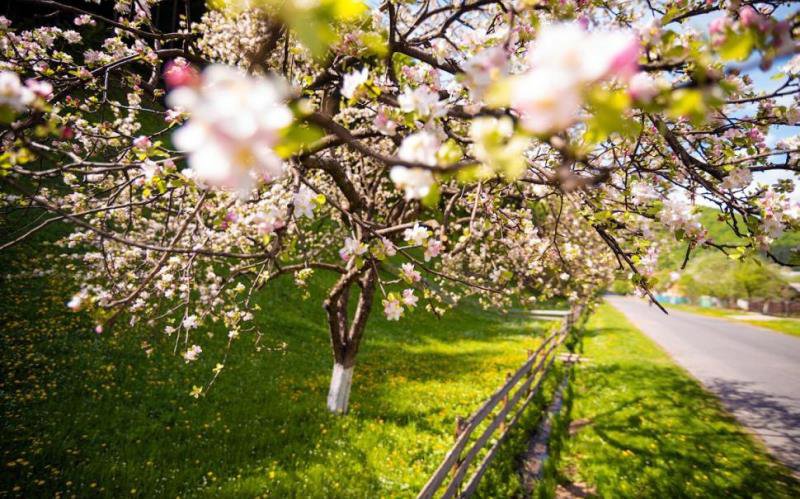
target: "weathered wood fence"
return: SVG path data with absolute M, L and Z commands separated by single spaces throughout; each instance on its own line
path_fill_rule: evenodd
M 544 339 L 535 351 L 530 352 L 526 362 L 514 373 L 507 376 L 506 382 L 467 419 L 457 418 L 454 444 L 440 465 L 420 492 L 417 498 L 431 498 L 443 489 L 442 498 L 469 497 L 475 492 L 481 479 L 501 445 L 523 412 L 539 391 L 546 376 L 556 358 L 555 352 L 568 336 L 572 327 L 581 317 L 584 307 L 580 304 L 567 312 L 559 313 L 552 313 L 548 315 L 563 315 L 563 320 L 559 327 Z M 469 477 L 468 472 L 482 449 L 486 448 L 497 431 L 498 433 L 495 441 L 485 454 Z M 490 418 L 490 422 L 470 445 L 471 438 L 485 420 Z

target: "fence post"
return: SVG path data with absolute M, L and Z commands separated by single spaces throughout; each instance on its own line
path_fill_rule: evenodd
M 534 363 L 532 361 L 527 373 L 526 378 L 530 378 L 535 375 L 534 370 L 533 372 L 534 367 Z M 533 390 L 533 384 L 532 382 L 528 384 L 528 387 L 525 393 L 525 398 L 529 397 Z M 528 348 L 527 353 L 527 359 L 531 359 L 533 355 L 534 351 Z
M 503 397 L 501 411 L 507 412 L 509 399 L 508 394 L 510 391 L 509 389 Z M 506 426 L 506 419 L 507 413 L 500 423 L 499 427 L 499 431 L 501 434 L 505 432 Z M 512 376 L 512 373 L 507 373 L 505 379 L 505 384 L 508 384 Z
M 571 306 L 570 313 L 567 315 L 566 320 L 566 327 L 568 334 L 572 328 L 573 324 L 575 323 L 577 318 L 576 317 L 577 308 L 573 306 L 572 308 Z
M 455 422 L 454 441 L 457 441 L 459 437 L 463 431 L 466 425 L 466 421 L 460 416 L 456 416 Z M 458 469 L 462 462 L 463 462 L 459 453 L 458 458 L 453 465 L 451 472 L 452 477 L 455 478 Z

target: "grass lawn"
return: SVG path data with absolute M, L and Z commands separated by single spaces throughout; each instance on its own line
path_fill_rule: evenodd
M 694 379 L 609 305 L 603 305 L 589 322 L 582 347 L 589 362 L 575 369 L 575 380 L 567 406 L 571 408 L 560 425 L 561 432 L 555 446 L 561 449 L 551 468 L 551 488 L 538 491 L 545 496 L 551 494 L 557 479 L 564 487 L 592 492 L 601 497 L 800 497 L 800 486 L 783 466 L 776 464 L 765 451 Z M 573 436 L 567 436 L 567 425 L 571 419 Z
M 795 336 L 800 336 L 800 319 L 792 318 L 778 318 L 770 320 L 743 320 L 731 318 L 731 316 L 739 316 L 748 315 L 747 311 L 716 308 L 708 308 L 685 304 L 679 305 L 665 305 L 669 308 L 702 315 L 721 318 L 727 318 L 732 321 L 749 324 Z
M 311 299 L 304 302 L 290 280 L 282 281 L 259 296 L 262 312 L 257 319 L 264 333 L 258 348 L 244 335 L 234 346 L 223 371 L 209 394 L 197 400 L 188 395 L 193 385 L 207 382 L 216 363 L 223 362 L 225 331 L 203 329 L 201 360 L 189 365 L 172 352 L 173 341 L 158 327 L 118 328 L 111 334 L 96 335 L 87 319 L 65 308 L 71 290 L 59 270 L 45 277 L 30 276 L 34 256 L 42 253 L 41 245 L 0 255 L 2 300 L 0 312 L 0 408 L 3 439 L 0 466 L 0 494 L 30 497 L 85 495 L 163 497 L 189 496 L 354 497 L 413 497 L 450 447 L 456 415 L 468 416 L 518 366 L 551 323 L 535 322 L 518 313 L 503 317 L 464 303 L 440 321 L 419 311 L 398 323 L 389 323 L 377 314 L 371 319 L 356 368 L 349 417 L 333 417 L 324 408 L 332 362 L 321 303 L 322 277 L 316 277 Z

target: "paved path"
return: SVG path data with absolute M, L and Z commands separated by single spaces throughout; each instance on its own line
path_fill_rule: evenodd
M 671 310 L 669 317 L 640 299 L 625 297 L 611 296 L 606 299 L 625 315 L 635 325 L 667 351 L 672 357 L 719 397 L 741 422 L 761 437 L 773 454 L 796 472 L 800 474 L 800 338 L 726 320 Z

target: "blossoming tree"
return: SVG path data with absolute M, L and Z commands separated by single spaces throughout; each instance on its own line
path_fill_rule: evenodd
M 335 361 L 327 405 L 334 412 L 346 412 L 357 351 L 376 298 L 388 320 L 398 320 L 416 306 L 440 316 L 463 296 L 474 295 L 486 306 L 507 307 L 515 298 L 527 302 L 556 295 L 582 300 L 605 282 L 615 267 L 623 269 L 647 295 L 657 254 L 654 232 L 663 227 L 688 244 L 686 258 L 700 245 L 712 245 L 738 259 L 769 251 L 770 242 L 784 231 L 798 228 L 798 203 L 792 200 L 799 148 L 797 138 L 770 145 L 765 138 L 775 127 L 797 126 L 800 61 L 793 57 L 798 16 L 776 2 L 554 2 L 544 1 L 386 2 L 370 7 L 355 0 L 210 2 L 208 8 L 188 0 L 119 0 L 108 6 L 28 0 L 31 11 L 12 19 L 0 18 L 0 115 L 2 204 L 7 213 L 28 206 L 43 214 L 3 237 L 2 248 L 13 245 L 54 222 L 66 222 L 75 229 L 59 243 L 81 267 L 79 290 L 67 305 L 95 317 L 99 334 L 122 319 L 164 328 L 188 363 L 203 354 L 195 332 L 215 321 L 224 323 L 231 344 L 247 333 L 255 336 L 253 294 L 281 275 L 291 274 L 301 291 L 316 271 L 337 276 L 324 301 Z M 715 205 L 741 243 L 724 245 L 709 239 L 693 208 L 699 200 Z M 785 63 L 773 91 L 754 87 L 750 74 Z M 764 172 L 785 172 L 780 176 L 756 178 Z

